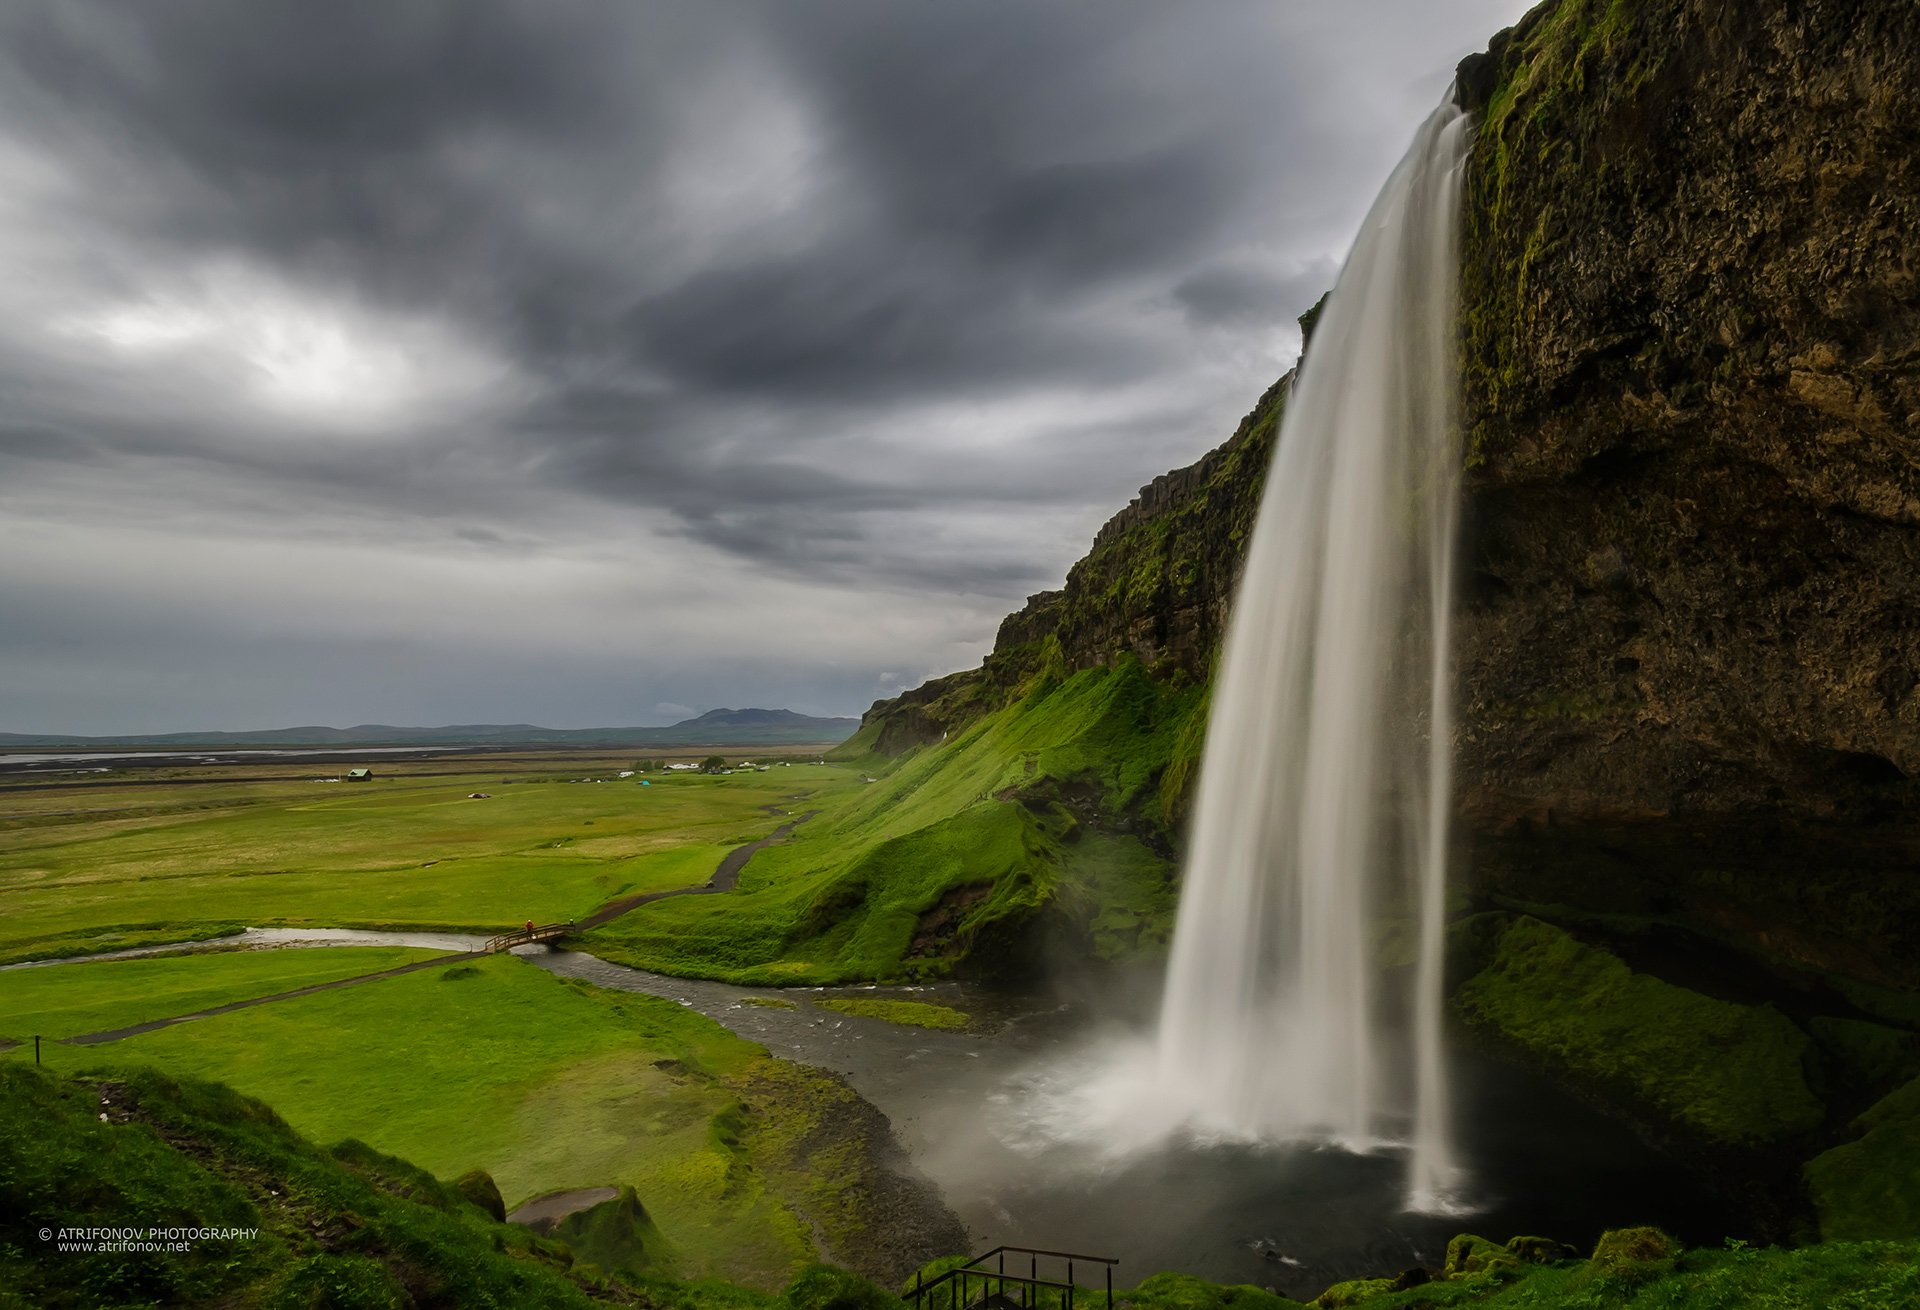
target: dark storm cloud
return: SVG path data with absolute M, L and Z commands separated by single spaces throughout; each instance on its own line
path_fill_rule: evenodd
M 1089 531 L 1145 480 L 1212 445 L 1288 361 L 1292 319 L 1323 292 L 1356 219 L 1456 58 L 1520 12 L 1516 0 L 1365 0 L 1326 9 L 1264 0 L 898 3 L 893 0 L 718 0 L 702 4 L 430 0 L 158 0 L 144 4 L 0 2 L 0 396 L 0 510 L 26 524 L 159 533 L 218 574 L 244 542 L 270 544 L 327 575 L 308 547 L 386 549 L 418 566 L 418 586 L 504 587 L 501 559 L 532 589 L 572 586 L 587 629 L 618 603 L 665 606 L 608 592 L 606 560 L 646 559 L 649 579 L 709 578 L 672 611 L 689 647 L 732 630 L 715 615 L 772 602 L 743 580 L 760 574 L 836 597 L 795 611 L 902 616 L 868 636 L 877 670 L 965 661 L 991 633 L 991 615 L 1059 575 Z M 115 553 L 71 546 L 62 558 L 15 564 L 114 596 Z M 267 628 L 341 600 L 308 580 L 261 593 L 246 622 Z M 210 593 L 208 625 L 230 622 L 214 587 L 156 575 L 148 587 Z M 949 595 L 971 596 L 965 644 L 939 607 Z M 852 638 L 816 652 L 818 669 L 858 659 Z M 475 557 L 497 572 L 444 574 Z

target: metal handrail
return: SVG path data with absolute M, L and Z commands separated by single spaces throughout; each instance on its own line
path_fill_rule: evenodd
M 1072 1274 L 1075 1261 L 1105 1266 L 1105 1310 L 1113 1310 L 1112 1269 L 1119 1263 L 1117 1259 L 1074 1253 L 1004 1245 L 988 1251 L 946 1271 L 928 1282 L 918 1273 L 911 1296 L 917 1310 L 927 1296 L 943 1283 L 949 1284 L 948 1310 L 966 1310 L 971 1306 L 969 1280 L 979 1279 L 982 1287 L 981 1304 L 996 1294 L 1004 1295 L 1005 1284 L 1013 1284 L 1023 1289 L 1022 1306 L 1030 1310 L 1040 1310 L 1041 1298 L 1036 1291 L 1047 1288 L 1060 1292 L 1060 1310 L 1073 1310 L 1079 1285 Z M 1040 1256 L 1067 1261 L 1067 1273 L 1065 1282 L 1038 1278 L 1037 1263 Z M 1005 1269 L 1007 1252 L 1030 1255 L 1029 1275 L 1008 1274 Z M 983 1262 L 998 1257 L 998 1268 L 990 1270 L 977 1267 Z
M 520 944 L 547 940 L 573 932 L 577 928 L 574 920 L 538 926 L 532 929 L 521 929 L 489 939 L 485 946 L 486 953 L 493 953 Z

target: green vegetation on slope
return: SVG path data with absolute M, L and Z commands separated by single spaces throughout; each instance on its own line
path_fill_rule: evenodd
M 853 1243 L 865 1212 L 826 1213 L 780 1134 L 806 1131 L 850 1092 L 827 1074 L 778 1062 L 704 1018 L 672 1002 L 563 982 L 512 956 L 498 956 L 443 970 L 434 969 L 222 1015 L 96 1047 L 47 1046 L 48 1064 L 65 1069 L 154 1065 L 172 1074 L 216 1079 L 275 1104 L 295 1128 L 320 1141 L 354 1136 L 448 1178 L 479 1168 L 495 1178 L 509 1207 L 549 1192 L 589 1186 L 631 1186 L 644 1200 L 673 1254 L 673 1270 L 690 1275 L 721 1275 L 759 1287 L 776 1287 L 813 1255 L 809 1222 Z M 160 992 L 189 991 L 198 970 L 231 957 L 148 960 Z M 872 1174 L 853 1148 L 840 1179 L 863 1186 Z M 74 973 L 118 965 L 53 966 Z M 0 1062 L 20 1063 L 20 1050 Z
M 1805 1068 L 1811 1042 L 1791 1021 L 1772 1009 L 1724 1002 L 1636 973 L 1609 952 L 1582 943 L 1570 934 L 1528 916 L 1486 926 L 1495 936 L 1488 965 L 1458 988 L 1453 1005 L 1468 1024 L 1520 1048 L 1560 1073 L 1611 1091 L 1627 1104 L 1649 1108 L 1655 1115 L 1716 1143 L 1747 1147 L 1808 1136 L 1821 1126 L 1825 1110 L 1806 1085 Z
M 495 1223 L 451 1189 L 412 1167 L 351 1146 L 332 1156 L 303 1140 L 268 1108 L 216 1085 L 175 1081 L 152 1071 L 64 1080 L 12 1061 L 0 1064 L 0 1306 L 10 1310 L 111 1305 L 244 1303 L 274 1306 L 380 1306 L 408 1304 L 409 1294 L 441 1304 L 584 1308 L 596 1278 L 566 1273 L 564 1249 L 536 1242 L 525 1230 Z M 55 1249 L 59 1229 L 213 1227 L 259 1230 L 256 1237 L 191 1243 L 184 1252 L 88 1253 Z
M 353 1141 L 322 1151 L 266 1106 L 216 1084 L 173 1079 L 151 1070 L 68 1078 L 12 1063 L 0 1063 L 0 1310 L 89 1310 L 104 1305 L 260 1306 L 278 1310 L 380 1310 L 413 1305 L 571 1310 L 606 1304 L 688 1310 L 902 1310 L 900 1301 L 847 1272 L 815 1265 L 802 1268 L 780 1297 L 717 1281 L 673 1282 L 649 1267 L 650 1224 L 633 1192 L 558 1225 L 564 1237 L 544 1238 L 498 1219 L 423 1169 Z M 58 1250 L 59 1229 L 218 1227 L 257 1232 L 190 1243 L 184 1251 L 91 1253 Z
M 733 895 L 654 902 L 586 936 L 597 955 L 660 970 L 762 984 L 819 983 L 938 976 L 973 953 L 992 966 L 1019 967 L 1024 919 L 1051 905 L 1079 916 L 1094 954 L 1155 947 L 1170 925 L 1170 863 L 1139 839 L 1159 832 L 1165 816 L 1156 786 L 1200 699 L 1196 689 L 1172 690 L 1151 679 L 1135 660 L 1113 666 L 1039 677 L 1024 695 L 945 741 L 911 753 L 855 793 L 830 803 L 788 840 L 755 854 Z
M 1861 1136 L 1821 1154 L 1807 1164 L 1805 1174 L 1824 1238 L 1848 1240 L 1911 1236 L 1920 1232 L 1920 1080 L 1915 1080 L 1878 1102 L 1854 1123 Z

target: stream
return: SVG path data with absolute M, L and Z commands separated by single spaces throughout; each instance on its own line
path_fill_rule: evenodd
M 779 1056 L 835 1072 L 889 1119 L 911 1162 L 969 1229 L 975 1250 L 1009 1244 L 1121 1257 L 1115 1283 L 1127 1287 L 1153 1271 L 1175 1270 L 1230 1284 L 1249 1283 L 1297 1297 L 1311 1296 L 1333 1281 L 1441 1264 L 1449 1237 L 1469 1230 L 1497 1240 L 1533 1232 L 1585 1247 L 1607 1226 L 1657 1223 L 1689 1242 L 1715 1244 L 1738 1228 L 1726 1205 L 1627 1131 L 1532 1075 L 1456 1051 L 1452 1057 L 1462 1153 L 1477 1181 L 1472 1214 L 1432 1216 L 1404 1211 L 1404 1156 L 1390 1151 L 1365 1156 L 1317 1146 L 1180 1141 L 1124 1154 L 1058 1120 L 1059 1091 L 1092 1077 L 1102 1053 L 1139 1035 L 1151 979 L 1134 988 L 1005 990 L 952 981 L 909 987 L 757 988 L 659 975 L 607 962 L 585 952 L 534 945 L 513 952 L 555 976 L 676 1000 Z M 253 929 L 211 942 L 133 950 L 87 960 L 206 950 L 383 945 L 472 951 L 479 937 L 337 929 Z M 816 998 L 865 995 L 911 998 L 961 1009 L 986 1026 L 985 1033 L 931 1031 L 818 1008 Z

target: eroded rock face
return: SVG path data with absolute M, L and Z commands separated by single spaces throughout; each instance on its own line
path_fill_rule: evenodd
M 1920 230 L 1920 8 L 1901 0 L 1667 0 L 1621 7 L 1604 0 L 1564 0 L 1543 6 L 1462 69 L 1466 97 L 1484 119 L 1471 166 L 1463 282 L 1471 494 L 1470 597 L 1461 633 L 1460 775 L 1480 871 L 1516 895 L 1683 914 L 1812 962 L 1913 981 L 1920 883 L 1920 696 L 1920 300 L 1912 235 Z

